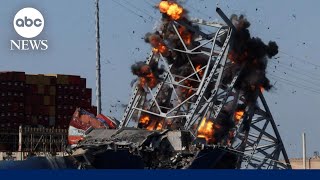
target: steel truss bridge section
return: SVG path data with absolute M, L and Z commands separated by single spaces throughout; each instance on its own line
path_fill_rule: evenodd
M 241 64 L 234 74 L 230 82 L 225 83 L 222 80 L 226 72 L 234 63 L 228 57 L 229 50 L 233 40 L 233 35 L 235 28 L 230 21 L 218 7 L 217 11 L 227 25 L 214 22 L 209 22 L 199 19 L 193 19 L 191 22 L 198 25 L 213 28 L 212 33 L 196 32 L 200 37 L 196 39 L 199 45 L 191 49 L 187 46 L 179 33 L 177 26 L 182 25 L 195 31 L 191 26 L 179 20 L 170 22 L 170 27 L 173 28 L 183 46 L 183 49 L 170 49 L 174 52 L 181 53 L 187 62 L 189 67 L 193 71 L 185 76 L 179 75 L 172 65 L 168 64 L 166 58 L 160 54 L 152 53 L 146 63 L 148 64 L 157 63 L 164 67 L 165 72 L 162 76 L 161 82 L 153 89 L 146 87 L 142 90 L 137 85 L 134 89 L 131 98 L 123 116 L 120 127 L 137 127 L 140 119 L 145 115 L 151 116 L 164 125 L 160 129 L 165 129 L 168 124 L 176 123 L 178 128 L 185 130 L 189 130 L 195 139 L 197 136 L 197 131 L 201 122 L 206 119 L 212 119 L 214 124 L 221 115 L 223 111 L 227 109 L 230 114 L 235 114 L 239 105 L 245 106 L 244 114 L 232 130 L 234 137 L 231 139 L 226 139 L 221 143 L 215 145 L 229 152 L 236 153 L 238 156 L 237 168 L 242 169 L 292 169 L 284 146 L 276 125 L 271 113 L 259 87 L 253 92 L 251 100 L 246 99 L 245 93 L 235 87 L 241 73 L 246 63 Z M 206 57 L 205 65 L 199 69 L 194 66 L 193 59 L 197 55 Z M 196 86 L 187 86 L 184 82 L 196 82 Z M 186 97 L 186 91 L 190 92 Z M 156 130 L 154 126 L 151 130 Z
M 261 91 L 259 89 L 256 94 L 256 103 L 249 104 L 246 108 L 245 114 L 239 123 L 235 131 L 235 137 L 231 146 L 228 147 L 230 150 L 239 154 L 239 158 L 238 162 L 237 167 L 243 169 L 290 169 L 292 168 L 290 164 L 289 159 L 276 124 L 271 113 L 266 101 Z

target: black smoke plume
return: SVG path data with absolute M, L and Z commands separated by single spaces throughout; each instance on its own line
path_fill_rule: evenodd
M 231 59 L 234 63 L 239 65 L 243 63 L 247 63 L 246 64 L 240 75 L 239 79 L 236 84 L 236 88 L 240 89 L 248 93 L 245 94 L 253 94 L 252 92 L 257 88 L 262 88 L 268 91 L 272 88 L 269 80 L 266 76 L 266 71 L 268 60 L 277 54 L 278 54 L 278 47 L 276 42 L 270 41 L 267 45 L 259 38 L 255 37 L 251 37 L 249 29 L 251 23 L 242 15 L 239 16 L 235 15 L 231 15 L 231 20 L 237 30 L 234 34 L 233 42 L 231 44 L 231 50 L 229 54 L 229 59 Z M 235 71 L 239 69 L 239 66 L 233 66 L 231 71 L 235 72 Z M 231 76 L 235 74 L 230 73 L 229 80 L 231 80 Z M 228 77 L 225 78 L 228 79 Z
M 135 75 L 139 77 L 141 79 L 139 79 L 141 87 L 142 87 L 145 85 L 146 85 L 151 88 L 153 88 L 159 83 L 157 82 L 161 80 L 160 76 L 163 74 L 164 70 L 163 67 L 161 67 L 159 68 L 157 63 L 146 64 L 146 62 L 142 61 L 138 61 L 140 62 L 137 62 L 131 66 L 131 72 Z

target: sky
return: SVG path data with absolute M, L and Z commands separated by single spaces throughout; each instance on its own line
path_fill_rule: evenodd
M 318 22 L 320 2 L 315 0 L 302 1 L 280 0 L 257 1 L 245 0 L 226 0 L 222 1 L 204 0 L 184 0 L 182 4 L 189 12 L 189 16 L 214 21 L 222 21 L 214 11 L 217 5 L 228 15 L 235 14 L 244 14 L 251 23 L 250 31 L 253 36 L 259 37 L 266 42 L 272 40 L 277 42 L 280 51 L 275 60 L 270 60 L 267 74 L 275 88 L 264 94 L 280 132 L 283 141 L 290 157 L 302 157 L 301 132 L 307 132 L 307 150 L 308 156 L 312 156 L 314 151 L 320 151 L 319 139 L 320 135 L 320 122 L 318 118 L 320 107 L 320 71 L 320 66 L 318 50 L 320 37 L 317 35 L 319 27 Z M 94 0 L 54 0 L 1 0 L 0 5 L 0 71 L 24 71 L 30 74 L 75 74 L 87 78 L 87 86 L 95 90 L 95 9 Z M 145 60 L 151 49 L 142 39 L 147 32 L 151 32 L 162 15 L 153 7 L 159 0 L 100 0 L 101 39 L 102 95 L 103 113 L 120 119 L 123 112 L 122 104 L 127 104 L 132 90 L 131 83 L 134 78 L 130 71 L 130 65 L 137 61 Z M 43 31 L 36 39 L 47 39 L 49 47 L 47 51 L 10 51 L 10 40 L 17 40 L 22 39 L 14 30 L 12 23 L 15 14 L 24 7 L 34 7 L 42 13 L 45 19 L 45 26 Z

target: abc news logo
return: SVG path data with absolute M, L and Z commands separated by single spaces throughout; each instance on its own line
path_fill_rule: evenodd
M 14 18 L 13 23 L 14 28 L 17 33 L 22 37 L 27 39 L 19 40 L 10 40 L 11 46 L 10 50 L 25 50 L 23 51 L 32 50 L 47 50 L 48 48 L 48 40 L 39 40 L 31 39 L 37 37 L 42 31 L 44 27 L 45 23 L 44 19 L 41 13 L 36 9 L 29 7 L 22 9 L 18 11 Z
M 42 23 L 42 20 L 40 19 L 36 19 L 33 21 L 34 20 L 27 18 L 29 17 L 25 17 L 25 19 L 17 19 L 16 23 L 15 25 L 20 28 L 21 27 L 32 27 L 33 25 L 37 27 L 41 27 Z

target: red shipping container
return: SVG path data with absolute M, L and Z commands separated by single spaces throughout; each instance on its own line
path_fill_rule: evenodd
M 80 86 L 81 88 L 85 88 L 86 86 L 86 79 L 85 78 L 81 78 L 80 81 Z
M 48 115 L 49 113 L 49 108 L 46 106 L 40 106 L 39 110 L 40 110 L 39 114 L 44 115 Z
M 39 90 L 39 86 L 34 84 L 31 84 L 30 86 L 32 95 L 37 94 L 38 94 Z
M 32 89 L 29 87 L 32 85 L 26 84 L 25 87 L 24 93 L 27 95 L 31 95 L 32 93 Z
M 50 84 L 52 85 L 56 85 L 57 81 L 56 77 L 52 77 L 54 76 L 50 77 Z
M 86 98 L 90 98 L 91 100 L 92 94 L 92 89 L 88 88 L 86 90 L 85 88 L 84 97 Z
M 25 100 L 25 104 L 28 105 L 37 105 L 35 106 L 43 105 L 44 97 L 41 95 L 33 95 L 29 96 L 26 96 Z
M 0 72 L 0 80 L 3 81 L 7 81 L 8 80 L 7 75 L 7 73 L 5 72 Z
M 1 80 L 19 81 L 25 81 L 25 73 L 23 72 L 1 72 Z
M 15 81 L 25 81 L 26 77 L 25 78 L 25 73 L 23 72 L 12 72 L 12 79 Z
M 32 113 L 30 114 L 35 115 L 36 115 L 40 114 L 41 110 L 40 111 L 40 106 L 32 106 L 31 109 Z
M 80 76 L 68 76 L 68 78 L 69 84 L 74 85 L 80 85 L 81 79 L 80 81 Z
M 7 87 L 6 82 L 5 82 L 1 80 L 0 81 L 0 92 L 4 92 L 7 91 Z
M 65 85 L 59 85 L 61 84 L 58 85 L 57 83 L 56 87 L 56 91 L 58 95 L 59 94 L 63 93 L 64 88 L 62 87 Z
M 50 91 L 50 86 L 46 85 L 44 87 L 44 95 L 49 95 L 50 94 L 49 89 Z

